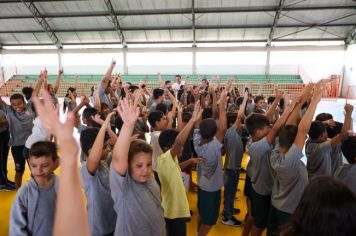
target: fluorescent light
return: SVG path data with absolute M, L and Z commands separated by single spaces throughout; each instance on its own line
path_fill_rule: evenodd
M 282 41 L 272 42 L 272 46 L 310 46 L 336 46 L 343 45 L 344 43 L 344 41 L 340 40 L 337 40 L 333 41 Z
M 48 45 L 44 46 L 3 46 L 3 49 L 10 50 L 17 50 L 30 49 L 28 50 L 35 49 L 58 49 L 53 45 Z

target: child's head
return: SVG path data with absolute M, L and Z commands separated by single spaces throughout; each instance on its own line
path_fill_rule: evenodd
M 257 96 L 254 98 L 255 108 L 261 110 L 266 108 L 266 104 L 265 100 L 263 96 Z
M 326 127 L 321 121 L 313 121 L 311 125 L 310 129 L 308 133 L 310 139 L 314 141 L 323 142 L 327 140 L 327 136 Z
M 76 90 L 77 89 L 73 87 L 69 87 L 67 90 L 67 92 L 65 96 L 65 97 L 69 97 L 69 92 L 70 92 L 75 96 L 73 97 L 77 97 Z
M 162 103 L 157 104 L 156 109 L 156 111 L 161 111 L 165 116 L 168 112 L 168 111 L 167 107 L 164 103 L 160 102 Z
M 215 135 L 217 131 L 217 125 L 215 120 L 211 118 L 206 119 L 202 120 L 199 126 L 200 132 L 202 139 L 208 140 L 212 139 Z
M 150 112 L 148 116 L 148 121 L 151 126 L 153 129 L 158 130 L 162 130 L 166 128 L 168 122 L 162 111 L 152 111 L 154 112 Z
M 147 142 L 138 139 L 131 142 L 128 155 L 129 173 L 132 178 L 137 182 L 142 183 L 144 183 L 148 181 L 151 175 L 152 171 L 152 147 Z
M 287 150 L 291 147 L 294 141 L 298 131 L 298 127 L 294 125 L 287 125 L 283 127 L 282 127 L 278 135 L 279 139 L 279 143 L 280 147 L 284 148 Z
M 212 108 L 210 107 L 205 107 L 207 108 L 204 108 L 202 113 L 202 117 L 203 121 L 205 119 L 212 118 L 213 114 Z
M 21 113 L 25 109 L 26 105 L 24 98 L 24 96 L 20 94 L 13 94 L 12 96 L 11 94 L 10 100 L 11 106 L 17 113 Z
M 88 107 L 84 109 L 82 115 L 82 122 L 87 125 L 90 121 L 91 120 L 91 116 L 96 112 L 97 112 L 97 109 L 90 107 Z
M 271 106 L 274 101 L 275 101 L 275 97 L 271 96 L 269 97 L 268 97 L 267 101 L 267 105 L 270 106 Z
M 234 112 L 228 112 L 226 113 L 227 119 L 227 126 L 228 128 L 232 126 L 235 122 L 237 117 L 237 114 Z
M 53 96 L 55 95 L 55 92 L 53 87 L 52 84 L 48 84 L 47 86 L 47 90 L 50 95 Z
M 252 113 L 246 118 L 245 123 L 247 129 L 250 134 L 254 140 L 259 140 L 266 136 L 270 130 L 271 129 L 270 122 L 266 116 L 262 114 Z
M 321 113 L 317 115 L 315 119 L 317 121 L 322 121 L 320 122 L 326 121 L 334 118 L 333 117 L 330 113 Z
M 350 136 L 352 137 L 349 137 L 342 142 L 341 149 L 343 154 L 347 160 L 350 164 L 355 164 L 356 162 L 356 137 L 354 136 Z
M 182 120 L 183 124 L 187 124 L 190 120 L 192 116 L 192 114 L 193 113 L 189 112 L 186 111 L 182 113 Z
M 344 184 L 335 178 L 323 176 L 319 176 L 311 180 L 305 189 L 297 207 L 293 214 L 290 218 L 288 223 L 285 227 L 285 232 L 281 235 L 354 235 L 355 229 L 356 213 L 356 198 L 354 193 Z
M 161 132 L 159 136 L 159 144 L 161 148 L 163 151 L 164 152 L 168 151 L 173 145 L 177 136 L 178 136 L 179 132 L 173 129 L 169 129 Z
M 35 143 L 34 143 L 29 151 L 29 155 L 28 162 L 31 172 L 32 176 L 36 179 L 42 179 L 46 178 L 51 175 L 52 172 L 58 167 L 59 163 L 59 157 L 58 159 L 56 144 L 52 142 L 46 141 L 40 141 Z
M 159 102 L 163 100 L 164 90 L 159 88 L 157 88 L 153 90 L 153 98 L 154 100 L 158 100 Z
M 31 97 L 33 92 L 33 88 L 31 87 L 24 87 L 22 90 L 22 92 L 24 95 L 27 101 L 30 100 Z
M 81 132 L 80 139 L 80 143 L 82 151 L 84 152 L 86 156 L 89 156 L 91 150 L 94 144 L 96 138 L 99 132 L 99 128 L 87 128 Z M 108 145 L 107 141 L 109 140 L 109 136 L 106 134 L 104 138 L 104 142 L 102 154 L 101 156 L 101 160 L 106 159 L 107 156 L 109 152 Z

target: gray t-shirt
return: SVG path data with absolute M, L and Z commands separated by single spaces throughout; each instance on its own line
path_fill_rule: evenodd
M 345 164 L 347 165 L 340 166 L 335 173 L 334 176 L 339 179 L 344 183 L 356 194 L 356 165 L 354 164 Z
M 270 155 L 272 150 L 272 146 L 267 142 L 266 137 L 256 142 L 252 142 L 248 148 L 248 153 L 250 156 L 249 166 L 250 164 L 251 178 L 252 186 L 257 193 L 261 195 L 270 195 L 272 191 L 273 182 L 273 178 L 270 163 Z
M 42 188 L 38 188 L 39 194 L 39 196 L 37 206 L 37 210 L 33 220 L 33 235 L 40 236 L 45 236 L 52 235 L 53 233 L 54 220 L 55 216 L 55 212 L 56 200 L 57 196 L 55 188 L 54 181 L 53 180 L 50 187 L 44 189 Z
M 89 173 L 87 167 L 86 162 L 82 163 L 81 172 L 82 181 L 85 192 L 87 199 L 88 224 L 90 229 L 91 235 L 105 235 L 114 232 L 115 228 L 116 220 L 116 213 L 114 210 L 114 203 L 112 199 L 111 194 L 109 179 L 110 174 L 111 154 L 106 159 L 101 161 L 99 166 L 94 175 Z
M 75 102 L 71 102 L 71 99 L 67 97 L 64 98 L 64 103 L 67 107 L 68 112 L 70 112 L 74 110 L 77 105 Z
M 21 112 L 19 113 L 14 110 L 10 105 L 4 103 L 4 104 L 1 109 L 3 110 L 6 115 L 9 125 L 10 137 L 9 146 L 18 146 L 25 145 L 27 139 L 31 134 L 32 133 L 33 121 L 35 117 L 35 114 L 32 109 L 32 103 L 30 99 L 29 101 L 26 105 L 25 109 Z
M 1 110 L 0 111 L 0 121 L 4 121 L 6 120 L 6 116 L 4 112 Z M 0 126 L 0 133 L 1 133 L 7 130 L 8 128 L 8 126 L 6 125 L 2 125 L 4 126 Z
M 201 137 L 199 129 L 195 129 L 193 139 L 194 144 L 194 148 L 198 156 L 199 156 L 205 159 L 205 163 L 200 163 L 197 165 L 198 185 L 201 189 L 205 191 L 212 192 L 220 190 L 224 184 L 223 178 L 222 165 L 222 160 L 221 149 L 223 146 L 222 142 L 221 144 L 214 136 L 213 140 L 206 144 L 200 145 Z
M 305 151 L 307 159 L 307 163 L 308 177 L 310 181 L 314 176 L 321 175 L 331 176 L 332 170 L 331 158 L 332 148 L 331 143 L 330 141 L 326 141 L 322 143 L 314 143 L 309 139 L 306 143 L 306 147 Z
M 105 89 L 103 88 L 101 82 L 98 86 L 98 89 L 100 101 L 102 103 L 104 103 L 108 105 L 110 111 L 114 110 L 113 109 L 113 104 L 109 95 L 105 93 Z M 94 96 L 94 101 L 95 99 L 95 94 Z
M 166 235 L 165 228 L 164 211 L 161 204 L 160 192 L 159 187 L 153 176 L 145 183 L 139 183 L 132 179 L 130 175 L 127 173 L 123 176 L 119 175 L 111 165 L 110 174 L 110 180 L 111 194 L 114 201 L 114 208 L 117 214 L 117 219 L 116 223 L 115 236 L 144 236 L 148 235 L 157 236 L 162 236 Z
M 279 153 L 278 147 L 275 147 L 272 152 L 270 160 L 271 166 L 274 172 L 274 180 L 271 199 L 273 206 L 279 210 L 287 213 L 292 214 L 295 210 L 298 204 L 306 186 L 308 183 L 308 175 L 305 164 L 300 160 L 303 156 L 302 150 L 300 150 L 293 144 L 290 148 L 287 153 L 283 154 Z
M 227 169 L 236 170 L 240 168 L 243 155 L 243 146 L 242 141 L 237 129 L 233 126 L 227 130 L 225 137 L 224 142 L 226 153 L 225 166 L 223 166 Z
M 333 149 L 331 155 L 331 166 L 332 170 L 331 171 L 333 175 L 339 167 L 343 165 L 343 159 L 341 147 L 341 143 L 340 143 L 334 148 Z

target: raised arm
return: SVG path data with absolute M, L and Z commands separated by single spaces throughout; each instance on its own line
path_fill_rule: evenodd
M 226 109 L 227 103 L 227 90 L 226 90 L 222 92 L 220 100 L 219 111 L 219 126 L 216 134 L 216 138 L 222 143 L 223 142 L 227 127 Z
M 47 71 L 45 70 L 46 71 L 41 72 L 43 71 L 40 72 L 39 78 L 37 82 L 33 91 L 33 95 L 35 96 L 39 96 L 40 91 L 43 83 L 46 81 L 45 76 L 46 78 Z M 45 87 L 45 91 L 47 91 L 46 89 Z
M 180 103 L 177 107 L 178 112 L 177 115 L 178 113 L 177 120 L 177 130 L 180 131 L 183 129 L 183 122 L 182 118 L 183 108 L 181 104 Z
M 86 165 L 89 173 L 94 174 L 99 166 L 100 164 L 102 154 L 104 145 L 104 141 L 106 132 L 111 129 L 110 123 L 111 119 L 111 118 L 115 113 L 116 112 L 111 112 L 107 117 L 101 127 L 93 145 L 90 151 L 90 152 Z
M 199 102 L 196 102 L 194 111 L 192 115 L 192 117 L 185 127 L 182 130 L 176 138 L 175 142 L 170 150 L 173 157 L 177 156 L 181 153 L 181 149 L 182 149 L 191 131 L 194 126 L 194 123 L 200 119 L 203 111 L 200 107 Z M 177 157 L 180 158 L 180 157 L 181 156 Z
M 111 80 L 111 76 L 114 68 L 116 64 L 116 61 L 113 59 L 110 65 L 110 66 L 106 72 L 101 82 L 101 85 L 104 90 L 108 87 L 109 81 Z
M 275 141 L 274 140 L 280 129 L 285 123 L 287 120 L 291 112 L 291 106 L 289 105 L 289 101 L 285 101 L 285 106 L 284 111 L 282 115 L 275 123 L 269 132 L 266 137 L 268 143 L 271 144 Z
M 300 112 L 303 105 L 312 95 L 312 91 L 314 87 L 314 84 L 308 84 L 304 89 L 301 95 L 300 100 L 296 101 L 295 102 L 295 106 L 293 111 L 288 118 L 286 125 L 297 125 L 298 118 L 300 117 Z M 292 99 L 298 99 L 298 97 L 296 97 Z M 292 103 L 294 103 L 293 101 Z
M 266 113 L 265 116 L 266 114 L 266 116 L 270 121 L 273 120 L 273 117 L 275 113 L 276 107 L 277 109 L 278 104 L 281 99 L 283 94 L 282 93 L 281 91 L 277 90 L 276 91 L 275 99 L 274 101 L 269 109 Z M 288 102 L 290 101 L 285 101 L 285 103 Z
M 331 143 L 332 147 L 336 147 L 342 140 L 348 136 L 348 131 L 351 127 L 352 116 L 353 108 L 354 108 L 353 106 L 349 104 L 345 104 L 344 111 L 345 109 L 345 114 L 344 123 L 341 132 L 333 138 L 331 139 Z
M 59 89 L 61 80 L 63 73 L 63 69 L 60 69 L 58 72 L 57 78 L 55 84 L 54 91 L 56 94 Z
M 116 143 L 114 147 L 113 154 L 112 165 L 116 172 L 121 175 L 125 175 L 127 171 L 128 167 L 128 154 L 131 141 L 131 137 L 134 129 L 135 124 L 138 118 L 140 112 L 138 107 L 134 107 L 131 100 L 130 102 L 126 97 L 121 102 L 121 108 L 119 105 L 117 109 L 124 123 L 120 131 L 120 133 Z
M 245 129 L 245 125 L 243 125 L 241 124 L 241 120 L 243 119 L 245 115 L 245 111 L 246 105 L 248 98 L 248 93 L 246 90 L 244 93 L 244 99 L 238 111 L 237 117 L 234 124 L 232 125 L 236 128 L 241 129 L 239 130 Z
M 298 132 L 295 139 L 294 143 L 298 148 L 299 150 L 303 150 L 304 144 L 311 125 L 314 114 L 316 110 L 317 105 L 319 102 L 321 98 L 322 92 L 321 84 L 320 83 L 315 86 L 315 87 L 313 95 L 312 100 L 306 112 L 303 117 L 298 126 Z M 312 85 L 307 89 L 310 90 L 308 93 L 310 95 L 311 89 L 314 87 Z M 295 109 L 299 109 L 300 112 L 299 104 L 298 104 Z M 302 105 L 305 102 L 301 102 Z
M 42 124 L 44 128 L 48 129 L 51 133 L 55 134 L 58 141 L 61 154 L 61 168 L 59 178 L 55 218 L 53 234 L 55 236 L 68 235 L 90 235 L 89 230 L 86 213 L 83 200 L 84 198 L 83 192 L 81 186 L 81 182 L 78 165 L 79 149 L 77 142 L 73 136 L 74 115 L 69 113 L 65 122 L 61 123 L 57 114 L 54 108 L 52 100 L 46 91 L 44 93 L 44 104 L 40 102 L 37 96 L 32 97 L 34 103 Z

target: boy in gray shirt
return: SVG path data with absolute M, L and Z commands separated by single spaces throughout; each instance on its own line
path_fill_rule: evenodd
M 110 174 L 111 154 L 108 153 L 108 137 L 104 137 L 107 131 L 111 131 L 110 126 L 110 121 L 113 113 L 110 113 L 101 127 L 100 130 L 96 128 L 88 128 L 81 133 L 80 141 L 83 152 L 89 157 L 82 165 L 81 170 L 81 174 L 83 185 L 87 199 L 88 222 L 91 234 L 96 236 L 113 235 L 115 230 L 116 218 L 116 214 L 114 210 L 114 203 L 111 194 L 109 179 Z
M 47 141 L 41 141 L 32 145 L 29 154 L 29 158 L 28 160 L 32 177 L 27 184 L 20 188 L 17 193 L 11 210 L 9 236 L 15 236 L 28 235 L 45 236 L 52 235 L 55 215 L 55 210 L 57 195 L 57 176 L 52 172 L 59 166 L 59 161 L 55 144 Z
M 307 98 L 311 95 L 311 88 L 307 88 L 304 93 L 301 101 L 299 101 L 289 118 L 288 117 L 287 125 L 280 130 L 278 140 L 278 144 L 272 152 L 270 160 L 272 168 L 274 172 L 274 179 L 271 198 L 272 205 L 270 210 L 268 227 L 267 228 L 267 234 L 272 235 L 277 234 L 278 227 L 285 224 L 289 217 L 293 213 L 297 206 L 308 182 L 308 176 L 306 167 L 301 160 L 303 156 L 302 150 L 303 150 L 305 140 L 312 121 L 313 116 L 322 93 L 320 85 L 318 84 L 314 90 L 313 98 L 306 112 L 298 126 L 295 125 L 299 116 L 302 105 Z
M 356 194 L 356 141 L 356 137 L 352 136 L 343 141 L 341 147 L 342 152 L 349 164 L 346 164 L 338 168 L 334 176 L 339 179 L 344 183 Z
M 308 135 L 309 135 L 309 139 L 306 144 L 307 167 L 309 180 L 315 176 L 320 175 L 325 175 L 329 176 L 332 175 L 332 154 L 333 148 L 336 148 L 339 143 L 347 136 L 347 132 L 351 126 L 351 118 L 353 106 L 346 104 L 345 107 L 345 115 L 344 124 L 341 133 L 337 135 L 333 138 L 331 140 L 327 140 L 327 134 L 325 124 L 319 121 L 314 121 L 311 125 Z
M 32 131 L 33 123 L 34 117 L 35 119 L 35 114 L 32 109 L 32 104 L 31 99 L 26 105 L 23 95 L 19 94 L 13 94 L 10 98 L 11 105 L 6 104 L 0 97 L 0 109 L 4 112 L 9 123 L 10 138 L 9 145 L 11 148 L 12 155 L 14 159 L 16 172 L 15 177 L 15 185 L 17 190 L 20 187 L 22 182 L 22 178 L 25 168 L 25 158 L 23 152 L 27 138 L 31 135 Z
M 247 149 L 250 156 L 249 166 L 251 173 L 251 180 L 252 184 L 251 193 L 251 206 L 252 216 L 254 219 L 254 224 L 251 233 L 254 235 L 261 235 L 264 229 L 267 227 L 268 215 L 271 202 L 270 197 L 272 191 L 273 181 L 272 173 L 269 159 L 272 149 L 272 145 L 279 130 L 285 123 L 290 113 L 290 107 L 284 110 L 282 115 L 271 128 L 269 119 L 265 115 L 253 113 L 247 117 L 245 122 L 246 127 L 252 138 L 252 142 Z M 276 97 L 276 101 L 280 100 L 283 94 L 278 93 Z

